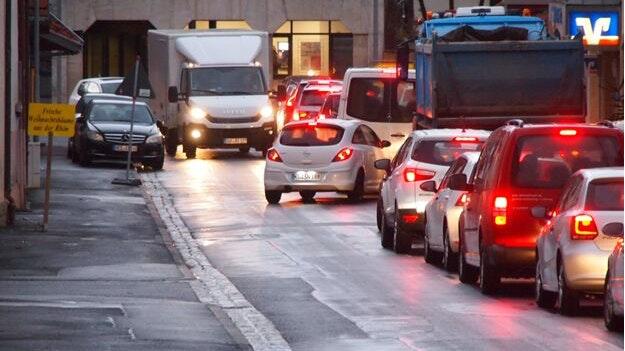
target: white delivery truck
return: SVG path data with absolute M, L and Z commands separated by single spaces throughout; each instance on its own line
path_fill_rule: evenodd
M 237 148 L 242 152 L 247 152 L 252 148 L 264 152 L 270 147 L 276 134 L 275 115 L 270 89 L 271 83 L 270 46 L 268 34 L 264 32 L 244 30 L 149 30 L 148 37 L 149 75 L 156 98 L 151 101 L 151 108 L 166 127 L 166 150 L 169 155 L 175 155 L 178 144 L 182 144 L 187 158 L 195 158 L 196 148 Z

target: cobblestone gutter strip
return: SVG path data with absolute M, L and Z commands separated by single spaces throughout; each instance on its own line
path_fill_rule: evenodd
M 171 237 L 185 264 L 197 279 L 191 285 L 199 300 L 203 303 L 221 308 L 228 316 L 236 327 L 247 340 L 253 349 L 257 351 L 287 351 L 291 348 L 272 323 L 246 300 L 242 293 L 220 272 L 211 265 L 177 212 L 170 195 L 163 187 L 155 173 L 142 173 L 141 178 L 144 190 L 152 202 Z

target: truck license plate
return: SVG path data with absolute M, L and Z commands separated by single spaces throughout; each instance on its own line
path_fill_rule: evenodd
M 296 171 L 294 175 L 294 180 L 297 181 L 319 181 L 321 174 L 315 171 Z
M 231 145 L 242 145 L 247 144 L 247 138 L 224 138 L 224 144 Z
M 128 145 L 114 145 L 114 151 L 122 152 L 126 152 L 129 150 Z M 138 147 L 136 146 L 132 146 L 132 152 L 136 152 L 138 151 Z

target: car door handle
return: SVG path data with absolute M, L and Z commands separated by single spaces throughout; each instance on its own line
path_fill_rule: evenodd
M 405 137 L 405 134 L 397 133 L 393 133 L 395 134 L 391 134 L 391 137 Z

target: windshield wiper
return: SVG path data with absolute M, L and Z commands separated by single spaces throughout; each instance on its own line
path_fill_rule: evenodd
M 252 92 L 242 91 L 226 91 L 228 92 L 223 92 L 223 95 L 256 95 L 256 94 Z
M 191 92 L 194 92 L 207 93 L 211 95 L 221 95 L 223 94 L 214 90 L 206 89 L 191 89 Z

